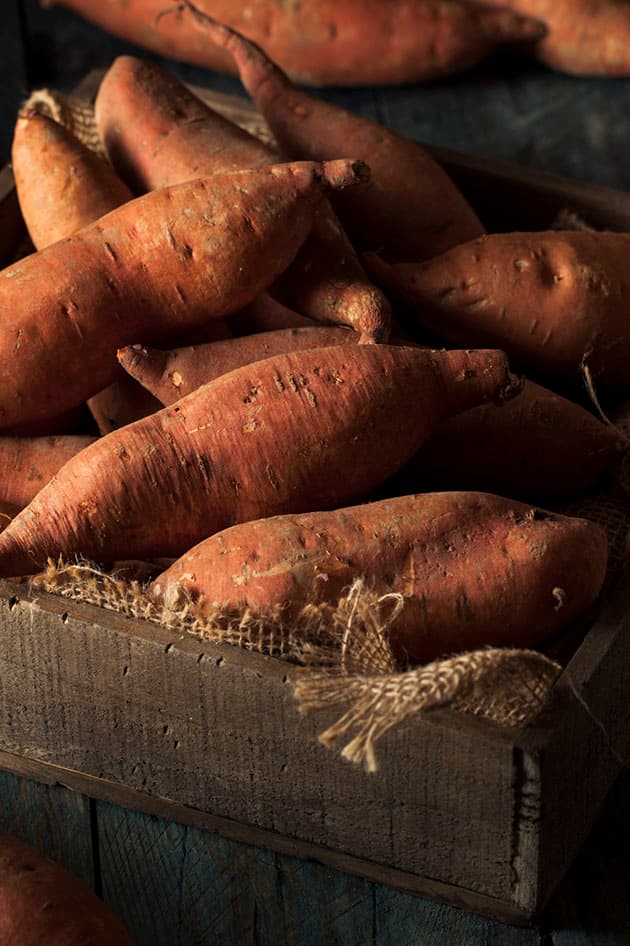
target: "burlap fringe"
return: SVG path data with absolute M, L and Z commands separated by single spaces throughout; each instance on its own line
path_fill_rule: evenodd
M 489 649 L 462 654 L 407 671 L 398 669 L 388 642 L 388 633 L 403 604 L 401 595 L 376 596 L 358 579 L 336 605 L 307 606 L 288 627 L 280 610 L 263 614 L 212 609 L 181 592 L 163 603 L 150 597 L 141 581 L 124 578 L 120 572 L 105 573 L 90 563 L 68 564 L 50 561 L 46 570 L 31 580 L 32 587 L 166 626 L 173 631 L 278 657 L 297 664 L 294 693 L 301 712 L 351 704 L 347 711 L 319 736 L 323 744 L 331 745 L 353 730 L 357 733 L 343 750 L 341 756 L 374 772 L 378 768 L 374 746 L 387 731 L 420 712 L 446 706 L 482 717 L 503 726 L 520 726 L 534 716 L 548 698 L 561 666 L 539 653 L 524 650 Z

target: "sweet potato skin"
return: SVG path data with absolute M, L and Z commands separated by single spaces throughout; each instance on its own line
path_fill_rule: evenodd
M 42 437 L 0 437 L 0 500 L 8 503 L 19 509 L 24 508 L 31 500 L 52 478 L 67 461 L 97 439 L 91 435 L 62 435 Z
M 536 57 L 554 69 L 571 74 L 595 76 L 630 76 L 630 8 L 624 0 L 546 0 L 489 0 L 492 5 L 507 8 L 527 16 L 533 16 L 545 24 L 548 32 L 529 47 Z
M 325 85 L 370 85 L 407 83 L 435 79 L 472 66 L 504 41 L 527 41 L 541 34 L 539 23 L 519 16 L 508 10 L 494 11 L 480 4 L 448 0 L 321 0 L 317 3 L 294 4 L 260 0 L 244 5 L 225 0 L 198 0 L 196 7 L 264 45 L 270 55 L 300 84 Z M 191 18 L 182 10 L 157 18 L 165 10 L 159 0 L 60 0 L 65 5 L 113 33 L 164 56 L 221 71 L 233 71 L 228 57 L 210 46 Z M 51 5 L 55 0 L 44 0 L 44 5 Z
M 281 607 L 289 623 L 304 605 L 324 601 L 335 602 L 357 577 L 378 594 L 398 593 L 404 596 L 404 609 L 390 632 L 395 653 L 417 664 L 454 652 L 490 645 L 535 646 L 564 627 L 596 598 L 604 579 L 608 544 L 603 529 L 592 523 L 544 512 L 520 503 L 484 493 L 458 492 L 407 496 L 364 505 L 297 516 L 280 516 L 234 526 L 200 543 L 155 580 L 151 589 L 162 598 L 176 584 L 195 596 L 203 595 L 210 605 L 221 604 L 258 611 Z
M 0 830 L 0 946 L 79 946 L 133 946 L 132 941 L 120 922 L 94 893 L 74 875 L 24 842 Z
M 431 257 L 483 233 L 483 227 L 476 214 L 445 172 L 420 145 L 386 128 L 381 124 L 317 98 L 294 86 L 262 50 L 222 24 L 207 22 L 208 39 L 226 47 L 233 56 L 242 82 L 264 116 L 283 152 L 295 156 L 332 155 L 348 149 L 370 164 L 372 180 L 357 202 L 348 193 L 332 201 L 354 245 L 362 249 L 375 249 L 388 260 L 416 260 Z
M 0 536 L 0 573 L 6 576 L 36 572 L 50 555 L 82 555 L 100 561 L 178 556 L 204 537 L 233 523 L 291 511 L 335 507 L 363 496 L 405 463 L 441 417 L 511 391 L 513 383 L 503 352 L 429 352 L 411 348 L 347 345 L 276 356 L 228 373 L 154 415 L 107 435 L 69 462 Z
M 122 176 L 139 192 L 168 186 L 191 179 L 248 168 L 261 168 L 283 160 L 278 151 L 264 144 L 211 109 L 175 77 L 154 63 L 128 56 L 119 56 L 102 79 L 95 103 L 95 114 L 100 136 L 112 162 Z M 328 200 L 322 200 L 315 214 L 312 230 L 292 263 L 268 291 L 281 302 L 318 321 L 347 324 L 363 335 L 365 341 L 386 341 L 391 314 L 389 304 L 383 293 L 370 282 L 351 243 L 336 217 Z
M 234 336 L 239 337 L 245 335 L 290 328 L 313 327 L 315 321 L 283 305 L 267 293 L 263 293 L 238 312 L 229 317 L 228 324 Z
M 579 405 L 527 379 L 519 396 L 499 407 L 492 404 L 479 405 L 442 422 L 414 456 L 380 491 L 383 496 L 434 490 L 481 490 L 534 503 L 577 496 L 595 484 L 605 473 L 614 469 L 628 450 L 628 444 L 615 428 L 605 424 Z
M 358 179 L 354 164 L 344 163 L 279 165 L 227 175 L 213 181 L 197 180 L 151 193 L 127 203 L 71 237 L 26 258 L 0 272 L 0 300 L 6 315 L 0 326 L 0 357 L 13 367 L 0 377 L 0 427 L 4 428 L 58 414 L 88 398 L 114 380 L 117 367 L 115 349 L 143 337 L 149 342 L 197 328 L 212 318 L 220 318 L 248 303 L 267 287 L 292 259 L 312 226 L 313 211 L 327 184 L 340 185 Z M 59 357 L 64 363 L 64 384 L 59 384 Z
M 205 384 L 236 368 L 280 354 L 330 346 L 358 343 L 359 337 L 355 332 L 342 328 L 315 326 L 307 328 L 294 328 L 260 333 L 255 335 L 165 351 L 138 345 L 128 346 L 118 352 L 118 360 L 124 369 L 165 405 L 171 404 Z
M 130 190 L 102 157 L 84 146 L 66 129 L 54 120 L 31 109 L 20 114 L 15 125 L 12 147 L 12 165 L 21 212 L 34 245 L 38 250 L 68 236 L 134 197 Z
M 553 231 L 537 233 L 491 234 L 452 249 L 436 258 L 422 263 L 387 264 L 368 253 L 364 258 L 373 277 L 395 298 L 406 305 L 413 317 L 456 344 L 497 345 L 532 371 L 575 377 L 584 358 L 596 379 L 621 391 L 629 391 L 630 335 L 626 313 L 630 291 L 630 278 L 627 262 L 630 251 L 630 234 L 580 231 Z
M 40 249 L 72 235 L 133 198 L 132 192 L 103 157 L 88 148 L 60 124 L 31 108 L 20 113 L 15 128 L 12 147 L 12 165 L 21 210 L 35 248 Z M 150 400 L 146 392 L 121 373 L 121 378 L 88 400 L 88 407 L 102 434 L 117 426 L 134 421 L 158 408 L 158 404 Z

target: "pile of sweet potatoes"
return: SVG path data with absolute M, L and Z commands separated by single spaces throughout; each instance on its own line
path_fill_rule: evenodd
M 106 565 L 128 558 L 174 560 L 151 584 L 150 593 L 169 601 L 181 593 L 202 596 L 209 605 L 272 612 L 291 623 L 303 606 L 336 599 L 358 578 L 379 594 L 400 594 L 403 606 L 391 632 L 395 654 L 414 663 L 483 644 L 541 646 L 592 605 L 601 590 L 607 567 L 607 536 L 597 522 L 555 514 L 553 504 L 582 493 L 613 473 L 625 450 L 625 439 L 564 389 L 574 392 L 584 366 L 598 390 L 625 390 L 629 339 L 622 312 L 630 287 L 623 262 L 628 235 L 588 233 L 486 234 L 475 209 L 419 145 L 298 90 L 263 52 L 226 26 L 205 19 L 204 38 L 230 57 L 278 140 L 278 151 L 268 148 L 218 115 L 160 67 L 125 56 L 115 61 L 101 84 L 94 113 L 107 161 L 99 159 L 63 129 L 33 111 L 23 111 L 16 124 L 13 157 L 18 196 L 36 250 L 0 272 L 4 316 L 0 330 L 0 501 L 4 522 L 17 512 L 0 534 L 0 575 L 36 573 L 50 557 L 86 557 Z M 72 424 L 76 409 L 84 410 L 82 430 Z

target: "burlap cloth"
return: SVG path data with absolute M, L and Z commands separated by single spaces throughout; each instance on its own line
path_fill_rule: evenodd
M 337 721 L 319 736 L 328 745 L 347 737 L 341 756 L 374 771 L 378 768 L 374 744 L 391 728 L 421 712 L 446 707 L 483 718 L 505 727 L 520 727 L 532 720 L 552 695 L 554 683 L 563 667 L 544 653 L 520 649 L 490 648 L 445 657 L 422 667 L 407 670 L 396 665 L 388 644 L 388 631 L 403 603 L 398 594 L 378 598 L 359 578 L 337 604 L 308 607 L 290 627 L 283 625 L 281 613 L 237 613 L 218 609 L 207 615 L 201 604 L 182 595 L 161 605 L 149 596 L 141 580 L 130 576 L 129 569 L 105 573 L 89 563 L 69 564 L 50 562 L 47 571 L 31 580 L 33 587 L 162 625 L 207 640 L 267 654 L 291 662 L 295 697 L 301 712 L 335 706 L 346 707 Z M 558 511 L 593 519 L 605 527 L 610 541 L 610 561 L 604 596 L 618 580 L 628 562 L 630 543 L 630 467 L 627 462 L 613 482 L 579 501 L 555 507 Z M 23 108 L 39 110 L 60 121 L 88 146 L 100 151 L 92 106 L 42 89 L 33 94 Z M 240 108 L 233 115 L 225 99 L 217 109 L 259 137 L 270 138 L 261 121 Z M 616 421 L 630 437 L 630 411 L 622 410 Z

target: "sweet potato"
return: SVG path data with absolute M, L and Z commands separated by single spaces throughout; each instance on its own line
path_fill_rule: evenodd
M 527 379 L 519 397 L 500 407 L 490 404 L 474 407 L 442 422 L 416 454 L 379 492 L 387 496 L 430 490 L 481 490 L 531 502 L 572 497 L 584 492 L 606 473 L 619 465 L 629 445 L 614 427 L 605 425 L 584 408 Z
M 207 38 L 228 49 L 238 67 L 241 81 L 260 109 L 284 153 L 298 157 L 329 157 L 348 152 L 367 161 L 371 169 L 371 184 L 357 199 L 332 200 L 342 222 L 357 247 L 376 250 L 387 259 L 408 261 L 431 257 L 481 234 L 484 228 L 473 210 L 448 176 L 421 146 L 376 122 L 314 97 L 294 87 L 276 65 L 255 45 L 221 24 L 206 19 Z
M 313 320 L 283 305 L 266 293 L 262 294 L 238 312 L 228 318 L 228 324 L 234 335 L 238 337 L 244 335 L 290 328 L 311 327 L 316 324 Z
M 239 338 L 165 351 L 138 345 L 128 346 L 118 351 L 118 360 L 126 371 L 164 405 L 171 404 L 203 385 L 236 368 L 280 354 L 318 348 L 358 343 L 358 335 L 354 332 L 338 327 L 313 326 L 308 328 L 293 328 L 256 334 Z
M 404 597 L 404 606 L 390 632 L 394 652 L 417 664 L 449 653 L 490 645 L 535 646 L 560 630 L 593 602 L 603 583 L 608 553 L 605 532 L 593 523 L 544 512 L 521 503 L 483 493 L 459 492 L 414 495 L 331 511 L 272 517 L 234 526 L 198 544 L 154 581 L 152 589 L 157 596 L 171 595 L 175 585 L 208 602 L 258 612 L 279 607 L 289 623 L 304 605 L 336 601 L 355 579 L 361 579 L 378 594 L 398 593 Z
M 0 437 L 0 499 L 20 509 L 24 508 L 39 491 L 69 459 L 97 439 L 89 435 L 63 436 L 35 437 Z
M 630 234 L 582 231 L 493 234 L 454 248 L 435 259 L 419 263 L 388 264 L 371 255 L 365 257 L 369 270 L 391 295 L 407 305 L 414 318 L 456 344 L 496 345 L 533 371 L 568 376 L 576 375 L 583 360 L 603 383 L 630 392 L 630 331 L 625 313 L 630 295 L 630 272 L 628 265 Z
M 234 523 L 280 513 L 334 507 L 361 497 L 399 468 L 412 455 L 440 419 L 463 408 L 516 391 L 503 352 L 449 352 L 379 346 L 344 345 L 272 357 L 228 373 L 151 416 L 105 436 L 67 463 L 0 536 L 0 575 L 14 575 L 35 572 L 50 555 L 82 555 L 101 561 L 178 556 L 203 538 Z
M 524 41 L 540 36 L 541 24 L 507 10 L 491 11 L 485 4 L 460 0 L 321 0 L 305 3 L 258 0 L 253 4 L 235 3 L 231 0 L 197 0 L 199 8 L 264 45 L 268 53 L 299 83 L 318 85 L 368 85 L 409 83 L 435 79 L 464 69 L 479 61 L 502 43 Z M 43 0 L 44 6 L 59 2 L 113 33 L 164 56 L 221 71 L 233 71 L 229 59 L 208 44 L 205 36 L 181 11 L 182 4 L 167 6 L 160 0 Z
M 60 865 L 19 839 L 0 830 L 0 946 L 133 946 L 132 941 L 120 922 L 103 902 L 80 880 Z
M 102 80 L 95 104 L 95 114 L 100 136 L 113 164 L 139 193 L 188 180 L 246 168 L 266 167 L 283 159 L 277 152 L 212 110 L 175 77 L 155 64 L 129 56 L 121 56 L 116 59 Z M 268 291 L 287 306 L 317 320 L 351 325 L 368 341 L 386 341 L 391 316 L 388 300 L 368 279 L 349 240 L 327 200 L 323 200 L 315 214 L 313 228 L 293 262 Z
M 307 162 L 243 171 L 177 185 L 134 199 L 72 236 L 22 260 L 0 273 L 0 298 L 5 315 L 0 326 L 0 359 L 12 368 L 0 376 L 0 428 L 55 415 L 89 397 L 113 381 L 117 367 L 115 349 L 143 337 L 150 344 L 160 338 L 196 328 L 211 318 L 222 318 L 257 297 L 291 261 L 311 228 L 314 209 L 326 188 L 346 185 L 366 177 L 365 165 L 340 160 L 322 165 Z M 63 363 L 63 384 L 59 383 L 59 363 Z
M 133 194 L 103 158 L 87 148 L 59 123 L 33 109 L 21 112 L 15 126 L 12 147 L 12 165 L 20 208 L 35 248 L 40 249 L 68 236 L 133 198 Z
M 542 37 L 527 47 L 540 60 L 556 70 L 573 74 L 595 76 L 630 76 L 630 7 L 626 0 L 485 0 L 490 4 L 510 9 L 523 15 L 535 17 L 546 25 L 547 31 Z
M 33 109 L 27 109 L 20 114 L 16 123 L 12 147 L 12 165 L 20 208 L 35 248 L 40 249 L 71 235 L 133 198 L 133 194 L 105 159 L 88 148 L 61 124 Z M 101 433 L 109 432 L 113 427 L 134 421 L 157 409 L 159 405 L 143 389 L 121 374 L 121 378 L 88 400 L 88 407 Z

